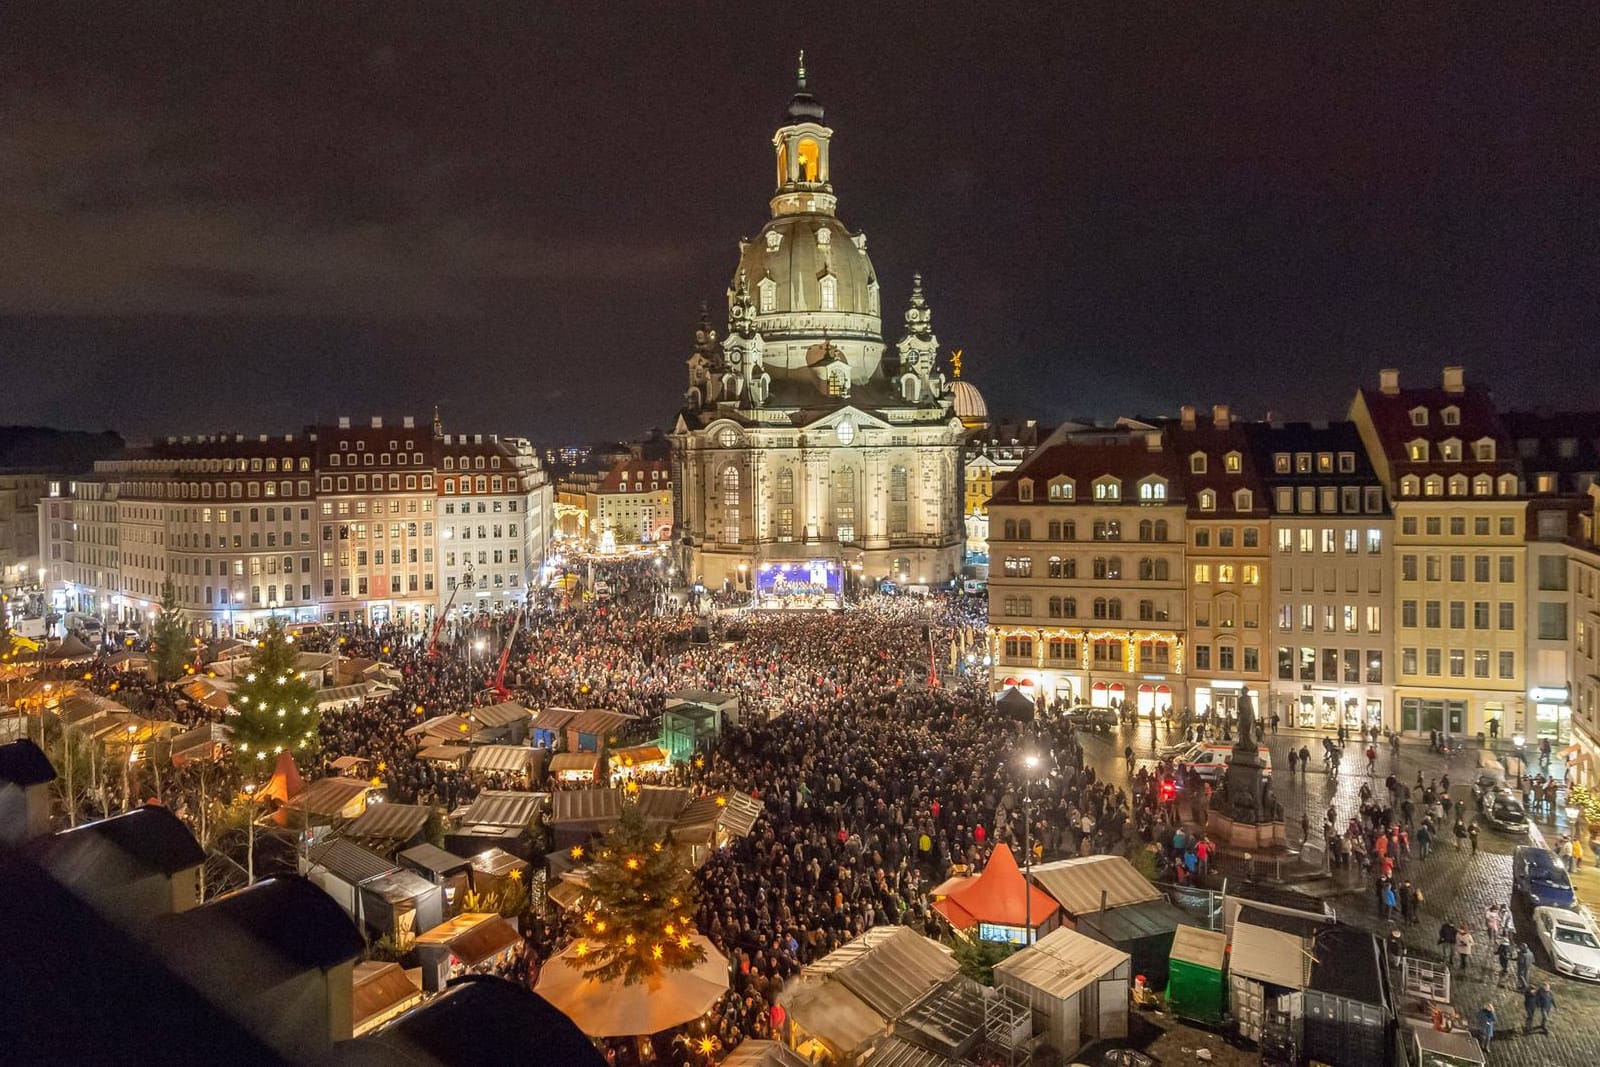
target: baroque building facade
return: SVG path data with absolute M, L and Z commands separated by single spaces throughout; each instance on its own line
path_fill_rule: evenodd
M 674 502 L 681 563 L 691 583 L 771 594 L 803 572 L 806 588 L 842 593 L 853 584 L 888 578 L 904 584 L 937 584 L 957 577 L 963 560 L 959 461 L 964 431 L 938 363 L 938 346 L 920 276 L 914 280 L 902 338 L 890 349 L 883 336 L 881 283 L 868 255 L 865 234 L 850 232 L 837 217 L 830 148 L 833 131 L 823 123 L 823 109 L 807 87 L 803 62 L 795 94 L 772 141 L 777 172 L 769 219 L 753 240 L 743 240 L 728 296 L 728 331 L 721 337 L 703 313 L 688 362 L 689 387 L 672 435 Z

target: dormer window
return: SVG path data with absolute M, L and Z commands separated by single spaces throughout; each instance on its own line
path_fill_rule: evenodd
M 1417 439 L 1410 442 L 1406 445 L 1408 459 L 1415 462 L 1426 462 L 1429 458 L 1429 446 L 1427 440 Z
M 1273 458 L 1275 473 L 1282 474 L 1286 474 L 1291 473 L 1292 467 L 1290 454 L 1286 453 L 1276 453 Z
M 1152 502 L 1165 501 L 1167 497 L 1167 486 L 1164 479 L 1152 477 L 1142 480 L 1139 484 L 1139 499 L 1144 502 Z
M 1095 501 L 1115 502 L 1120 500 L 1120 480 L 1109 476 L 1105 476 L 1095 481 L 1093 487 L 1093 493 Z
M 1242 468 L 1242 458 L 1240 453 L 1236 452 L 1230 452 L 1225 455 L 1225 471 L 1230 474 L 1237 474 L 1241 472 Z
M 1323 453 L 1318 453 L 1316 460 L 1318 473 L 1327 474 L 1333 473 L 1334 467 L 1333 454 L 1325 452 Z
M 1190 456 L 1190 473 L 1203 474 L 1207 473 L 1207 458 L 1205 454 L 1197 451 Z
M 1423 487 L 1424 496 L 1429 497 L 1438 497 L 1443 495 L 1443 480 L 1441 476 L 1437 475 L 1430 475 L 1424 480 Z
M 1473 443 L 1474 458 L 1479 462 L 1493 462 L 1496 458 L 1496 447 L 1493 438 L 1483 438 Z
M 1253 494 L 1251 490 L 1245 489 L 1239 489 L 1234 494 L 1234 507 L 1237 512 L 1245 513 L 1253 510 Z
M 824 275 L 819 282 L 820 304 L 821 310 L 832 311 L 837 309 L 837 279 L 831 275 Z
M 1505 496 L 1512 497 L 1517 495 L 1518 491 L 1517 479 L 1515 475 L 1509 473 L 1500 476 L 1498 483 L 1498 490 L 1500 495 Z
M 1214 511 L 1216 506 L 1216 496 L 1214 492 L 1210 490 L 1203 490 L 1198 495 L 1198 507 L 1203 511 Z
M 1463 497 L 1467 495 L 1468 489 L 1468 480 L 1465 475 L 1457 474 L 1450 477 L 1448 484 L 1448 491 L 1450 496 L 1455 497 Z
M 1453 405 L 1445 407 L 1441 411 L 1441 421 L 1444 426 L 1458 426 L 1460 423 L 1460 409 Z
M 1419 494 L 1420 481 L 1415 475 L 1407 475 L 1400 480 L 1400 495 L 1403 497 L 1414 497 Z
M 766 250 L 770 253 L 777 252 L 782 242 L 783 236 L 781 231 L 777 229 L 773 229 L 768 231 L 765 237 Z
M 1481 474 L 1474 477 L 1473 482 L 1473 496 L 1486 497 L 1493 495 L 1493 479 L 1488 474 Z
M 1048 483 L 1048 500 L 1068 502 L 1075 500 L 1075 484 L 1070 478 L 1058 477 Z
M 1460 462 L 1462 458 L 1462 444 L 1459 439 L 1451 438 L 1439 443 L 1440 459 L 1449 462 Z
M 1411 425 L 1418 427 L 1424 427 L 1428 425 L 1428 413 L 1425 407 L 1418 406 L 1410 410 L 1410 415 Z
M 1031 502 L 1033 499 L 1033 494 L 1034 484 L 1032 478 L 1023 478 L 1018 480 L 1018 496 L 1020 501 L 1025 502 Z
M 1356 472 L 1356 458 L 1354 453 L 1348 452 L 1342 452 L 1338 454 L 1338 469 L 1340 473 L 1348 474 Z

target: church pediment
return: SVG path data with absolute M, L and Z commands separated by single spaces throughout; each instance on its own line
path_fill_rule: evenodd
M 813 420 L 799 424 L 800 429 L 809 429 L 834 428 L 842 421 L 848 420 L 856 428 L 889 429 L 891 424 L 860 408 L 848 404 Z

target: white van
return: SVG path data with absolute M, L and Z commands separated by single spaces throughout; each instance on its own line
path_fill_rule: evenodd
M 1181 772 L 1193 768 L 1202 780 L 1210 782 L 1220 781 L 1233 755 L 1233 745 L 1229 743 L 1206 743 L 1176 760 L 1176 766 Z M 1272 763 L 1270 750 L 1264 746 L 1258 748 L 1258 757 L 1262 763 L 1264 776 L 1270 778 L 1272 774 Z

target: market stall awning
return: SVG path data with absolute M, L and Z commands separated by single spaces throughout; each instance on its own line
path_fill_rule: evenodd
M 422 843 L 398 853 L 397 860 L 439 876 L 445 876 L 470 869 L 473 863 L 470 859 L 453 854 L 430 843 Z
M 488 728 L 498 728 L 508 726 L 520 721 L 529 721 L 532 716 L 531 710 L 514 701 L 507 702 L 471 709 L 470 716 L 482 726 Z
M 458 763 L 467 756 L 471 749 L 467 745 L 441 744 L 426 745 L 418 750 L 417 757 L 421 759 L 447 763 Z
M 463 913 L 419 935 L 414 943 L 419 946 L 446 946 L 466 967 L 470 968 L 519 943 L 521 938 L 514 926 L 498 915 L 487 913 Z
M 320 710 L 334 709 L 349 705 L 361 703 L 379 691 L 387 691 L 388 687 L 380 687 L 375 683 L 363 682 L 354 684 L 317 689 L 314 694 L 314 702 Z
M 519 745 L 483 745 L 473 748 L 469 769 L 476 773 L 497 773 L 526 774 L 533 778 L 537 776 L 547 750 Z
M 600 736 L 608 735 L 627 723 L 633 721 L 634 716 L 605 709 L 587 709 L 578 713 L 565 727 L 570 732 Z
M 461 818 L 461 826 L 490 826 L 520 829 L 530 827 L 549 799 L 550 794 L 510 790 L 483 790 Z
M 406 730 L 405 735 L 411 737 L 429 737 L 450 741 L 464 741 L 477 731 L 475 725 L 463 716 L 455 714 L 432 717 Z
M 352 977 L 352 1008 L 353 1036 L 360 1036 L 421 1002 L 423 993 L 396 962 L 363 961 L 355 965 Z
M 351 772 L 360 772 L 372 762 L 369 758 L 346 755 L 333 760 L 330 765 L 333 770 L 342 774 L 347 774 Z
M 231 728 L 221 723 L 203 723 L 174 737 L 170 747 L 170 758 L 175 762 L 194 759 L 214 759 L 220 756 L 222 748 L 228 741 L 232 734 Z
M 668 757 L 666 751 L 657 745 L 642 745 L 612 750 L 608 756 L 610 766 L 613 772 L 645 766 L 654 767 L 666 764 Z
M 365 781 L 340 777 L 325 777 L 311 783 L 285 805 L 286 810 L 302 811 L 309 814 L 337 817 L 360 805 L 363 811 L 365 806 L 361 802 L 368 791 L 376 787 Z M 350 817 L 358 816 L 361 811 L 354 811 Z
M 646 823 L 655 826 L 670 824 L 674 822 L 691 799 L 691 792 L 685 788 L 646 785 L 641 787 L 635 797 L 635 801 Z
M 891 1022 L 877 1013 L 863 1000 L 840 983 L 824 980 L 796 984 L 779 995 L 779 1002 L 792 1022 L 806 1034 L 830 1047 L 842 1058 L 848 1061 L 853 1053 L 872 1038 L 883 1033 Z
M 77 692 L 64 699 L 58 707 L 58 718 L 64 727 L 79 729 L 88 726 L 107 716 L 132 714 L 131 709 L 112 699 L 85 690 Z
M 551 794 L 552 808 L 550 822 L 553 828 L 603 830 L 616 823 L 621 817 L 622 795 L 619 790 L 608 788 L 598 789 L 562 790 Z
M 581 753 L 564 752 L 555 754 L 551 759 L 549 769 L 552 776 L 560 777 L 567 774 L 586 773 L 592 777 L 598 772 L 599 756 L 594 753 Z
M 231 703 L 231 695 L 234 688 L 234 684 L 211 678 L 194 678 L 180 685 L 180 692 L 188 698 L 210 709 L 219 711 L 228 709 Z
M 565 910 L 570 911 L 576 908 L 579 900 L 588 887 L 581 881 L 568 876 L 564 876 L 546 891 L 546 898 Z
M 385 802 L 368 804 L 367 809 L 345 829 L 345 837 L 356 840 L 391 843 L 409 840 L 425 827 L 432 809 L 428 806 Z
M 543 709 L 534 714 L 533 721 L 533 727 L 537 730 L 557 732 L 562 730 L 581 713 L 578 710 L 552 707 Z
M 1100 855 L 1033 865 L 1031 869 L 1032 881 L 1053 897 L 1070 916 L 1100 910 L 1104 895 L 1104 905 L 1109 908 L 1163 899 L 1161 893 L 1123 856 Z

